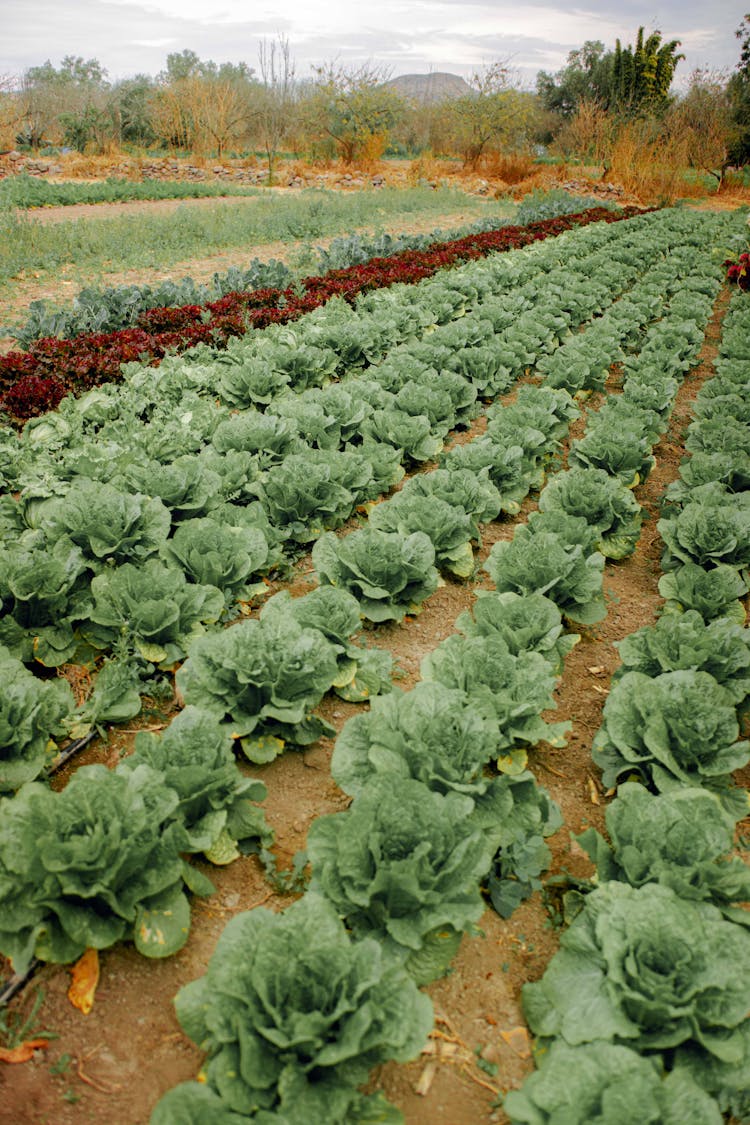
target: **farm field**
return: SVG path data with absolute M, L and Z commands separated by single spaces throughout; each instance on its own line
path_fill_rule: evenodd
M 745 216 L 666 210 L 588 225 L 345 302 L 338 296 L 296 321 L 232 338 L 225 349 L 169 356 L 156 369 L 131 363 L 122 382 L 103 384 L 27 426 L 20 442 L 8 425 L 0 432 L 0 467 L 6 492 L 0 511 L 0 661 L 20 685 L 27 665 L 46 688 L 68 682 L 72 703 L 48 720 L 26 718 L 26 742 L 13 750 L 22 711 L 10 709 L 0 771 L 13 833 L 0 829 L 0 903 L 13 904 L 2 947 L 15 961 L 73 962 L 88 945 L 99 945 L 101 977 L 88 1015 L 70 1005 L 68 967 L 45 963 L 7 1010 L 13 1027 L 40 997 L 25 1039 L 55 1034 L 27 1063 L 0 1066 L 0 1114 L 15 1122 L 145 1124 L 162 1094 L 197 1075 L 206 1054 L 176 1021 L 174 996 L 204 973 L 227 922 L 256 906 L 289 918 L 303 887 L 278 877 L 307 846 L 314 880 L 303 901 L 332 902 L 358 935 L 405 960 L 434 1007 L 424 1050 L 396 1046 L 370 1057 L 368 1093 L 382 1092 L 410 1125 L 465 1125 L 548 1120 L 517 1104 L 509 1118 L 501 1100 L 533 1072 L 532 1034 L 563 1039 L 559 1021 L 522 1007 L 522 985 L 540 980 L 561 946 L 561 911 L 578 907 L 595 868 L 575 835 L 604 825 L 617 785 L 636 776 L 655 801 L 681 787 L 699 789 L 739 841 L 747 834 L 748 757 L 732 715 L 748 689 L 741 658 L 750 554 L 741 416 L 747 409 L 747 296 L 723 282 L 722 259 L 747 243 Z M 95 738 L 49 779 L 52 793 L 83 777 L 110 793 L 96 764 L 135 786 L 126 764 L 134 749 L 159 777 L 158 746 L 170 722 L 203 713 L 193 745 L 234 741 L 239 772 L 266 787 L 245 792 L 265 810 L 275 856 L 259 821 L 237 812 L 242 786 L 228 779 L 204 818 L 178 830 L 174 803 L 161 819 L 193 871 L 168 877 L 137 922 L 108 930 L 106 893 L 73 919 L 38 896 L 14 849 L 32 828 L 43 854 L 60 852 L 80 829 L 42 827 L 50 738 L 91 725 Z M 673 746 L 656 757 L 602 735 L 607 699 L 624 697 L 617 644 L 658 619 L 666 600 L 736 633 L 731 693 L 706 672 L 677 672 L 683 711 L 712 689 L 725 726 L 702 725 L 707 746 L 681 760 Z M 453 874 L 419 886 L 427 920 L 387 925 L 388 897 L 347 914 L 343 887 L 357 872 L 336 869 L 336 859 L 404 819 L 425 834 L 421 848 L 433 856 L 454 835 Z M 639 1057 L 666 1058 L 674 1098 L 697 1098 L 696 1123 L 747 1120 L 747 1019 L 724 1025 L 735 1053 L 721 1074 L 704 1063 L 712 1051 L 694 1030 L 663 1044 L 628 1032 Z M 311 1101 L 314 1076 L 278 1114 L 272 1093 L 257 1121 L 311 1122 L 309 1104 L 327 1121 L 398 1121 L 377 1102 L 366 1109 L 339 1079 L 338 1114 Z M 736 942 L 737 963 L 748 957 L 745 926 L 718 911 L 747 896 L 715 889 L 712 906 L 683 905 Z M 221 1096 L 239 1114 L 250 1082 L 229 1080 L 226 1059 L 184 1097 Z M 728 527 L 718 546 L 702 525 L 673 530 L 698 487 L 710 523 Z M 330 926 L 321 911 L 284 936 L 302 956 Z M 252 702 L 247 671 L 265 646 L 279 658 Z M 408 220 L 411 231 L 472 221 L 461 209 Z M 700 565 L 725 581 L 721 591 L 686 584 Z M 647 1064 L 649 1112 L 663 1103 L 658 1069 Z M 701 394 L 718 377 L 735 381 L 720 401 Z M 191 1119 L 175 1100 L 155 1125 Z M 394 899 L 407 894 L 397 872 L 381 876 Z M 733 1012 L 741 1002 L 727 981 L 713 978 Z M 716 436 L 736 414 L 736 449 Z M 413 699 L 424 699 L 425 716 L 398 716 Z M 687 452 L 704 459 L 691 477 L 680 469 Z M 227 543 L 222 560 L 200 561 L 219 539 Z M 25 293 L 24 280 L 8 302 L 19 317 Z M 513 832 L 492 825 L 501 801 Z M 714 739 L 727 768 L 710 765 Z M 138 862 L 167 865 L 162 851 Z M 194 1112 L 219 1114 L 218 1100 Z

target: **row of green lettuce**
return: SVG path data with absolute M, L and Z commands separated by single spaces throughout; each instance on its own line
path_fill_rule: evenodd
M 564 724 L 545 724 L 540 713 L 554 706 L 551 694 L 565 654 L 579 637 L 562 633 L 562 607 L 572 608 L 568 597 L 544 596 L 550 587 L 513 588 L 514 576 L 497 575 L 506 589 L 481 594 L 474 611 L 458 618 L 458 631 L 421 662 L 421 682 L 411 691 L 374 699 L 369 713 L 349 719 L 336 742 L 331 766 L 334 780 L 354 800 L 348 811 L 316 820 L 307 837 L 313 880 L 304 898 L 279 916 L 257 909 L 231 921 L 203 978 L 181 990 L 176 1003 L 182 1028 L 209 1053 L 202 1082 L 184 1084 L 168 1094 L 153 1113 L 153 1125 L 172 1125 L 206 1116 L 219 1122 L 251 1119 L 266 1122 L 401 1120 L 379 1097 L 363 1101 L 355 1086 L 368 1075 L 364 1059 L 358 1070 L 344 1068 L 338 1038 L 348 1038 L 348 1023 L 341 1029 L 310 1010 L 309 976 L 331 991 L 314 995 L 314 1002 L 341 1015 L 339 981 L 329 973 L 330 949 L 306 955 L 308 927 L 324 918 L 338 949 L 345 948 L 341 919 L 358 947 L 374 938 L 420 984 L 443 974 L 461 939 L 483 913 L 482 885 L 505 917 L 533 889 L 550 856 L 543 838 L 559 825 L 559 812 L 525 769 L 527 748 L 542 739 L 563 744 Z M 529 460 L 525 492 L 519 487 L 515 502 L 539 484 L 577 410 L 566 391 L 526 386 L 513 405 L 489 411 L 505 433 L 533 438 L 523 451 Z M 372 527 L 339 537 L 326 534 L 312 550 L 320 581 L 356 589 L 365 607 L 374 600 L 342 564 L 358 554 L 350 543 L 372 541 Z M 410 491 L 434 497 L 445 468 L 414 477 L 401 492 L 372 509 L 370 523 L 416 535 Z M 567 552 L 576 557 L 589 522 L 551 506 L 529 520 L 534 535 L 568 533 Z M 267 972 L 288 1004 L 274 1009 L 272 1032 L 263 1000 Z M 285 958 L 266 958 L 259 950 L 259 938 L 273 935 L 282 941 Z M 408 1057 L 402 1038 L 366 1061 Z M 546 421 L 537 410 L 530 426 L 530 404 L 546 404 Z M 422 579 L 418 592 L 420 601 L 435 585 Z M 709 297 L 697 314 L 706 320 L 712 303 Z M 246 992 L 240 997 L 234 983 L 241 972 Z M 581 474 L 603 475 L 600 469 L 581 468 Z M 405 983 L 413 1011 L 421 1011 Z M 632 496 L 616 477 L 613 487 Z M 481 437 L 457 449 L 483 445 Z M 486 569 L 498 575 L 491 556 Z M 346 997 L 348 1019 L 355 1011 Z M 410 1037 L 412 1054 L 420 1046 Z
M 164 637 L 137 631 L 130 623 L 167 616 L 170 627 L 190 607 L 213 598 L 217 618 L 227 591 L 187 582 L 180 570 L 167 570 L 154 555 L 152 529 L 167 522 L 117 524 L 106 480 L 88 480 L 74 512 L 83 523 L 92 511 L 99 520 L 95 534 L 66 541 L 55 534 L 56 547 L 42 556 L 44 528 L 19 525 L 18 510 L 53 501 L 58 493 L 69 501 L 78 481 L 73 472 L 58 472 L 68 456 L 93 458 L 107 424 L 134 410 L 133 397 L 109 388 L 40 423 L 30 424 L 15 453 L 43 437 L 42 452 L 23 461 L 32 483 L 4 503 L 7 527 L 16 543 L 5 549 L 15 597 L 51 613 L 52 622 L 27 621 L 19 643 L 19 616 L 5 617 L 6 637 L 22 646 L 4 654 L 4 771 L 10 788 L 22 787 L 6 805 L 2 852 L 3 950 L 20 970 L 33 958 L 68 962 L 90 945 L 101 949 L 126 936 L 149 956 L 167 956 L 187 940 L 190 911 L 184 888 L 201 893 L 211 887 L 182 857 L 199 851 L 215 862 L 228 862 L 242 851 L 267 849 L 269 834 L 253 800 L 262 797 L 262 787 L 246 781 L 235 766 L 231 748 L 238 742 L 253 761 L 269 760 L 286 744 L 301 746 L 330 731 L 312 710 L 332 686 L 348 698 L 362 699 L 389 686 L 389 655 L 352 644 L 366 610 L 361 600 L 333 586 L 292 602 L 283 594 L 268 603 L 259 617 L 196 642 L 177 677 L 187 708 L 160 741 L 140 734 L 135 754 L 114 771 L 85 766 L 59 794 L 31 780 L 48 761 L 50 722 L 59 722 L 68 690 L 60 680 L 37 680 L 22 664 L 47 655 L 34 640 L 61 626 L 53 614 L 61 580 L 78 579 L 81 557 L 88 558 L 94 594 L 119 580 L 131 598 L 111 625 L 121 628 L 110 643 L 127 651 L 100 671 L 91 708 L 76 713 L 76 721 L 129 718 L 139 706 L 139 677 L 133 674 L 133 638 L 141 661 L 172 662 L 180 653 L 166 651 Z M 486 463 L 478 481 L 461 463 L 455 473 L 434 474 L 448 496 L 464 498 L 460 518 L 477 522 L 518 501 L 496 490 Z M 402 615 L 403 545 L 416 540 L 428 554 L 429 588 L 436 582 L 435 551 L 425 534 L 379 533 L 381 554 L 374 564 L 398 583 L 381 595 L 379 618 Z M 223 529 L 221 522 L 208 520 L 210 535 L 196 552 L 196 566 L 205 564 Z M 78 449 L 68 440 L 75 411 L 89 425 Z M 561 325 L 546 325 L 536 347 L 554 347 Z M 564 401 L 550 391 L 551 401 L 536 403 L 538 417 L 545 418 Z M 401 473 L 399 450 L 389 446 L 388 463 Z M 255 412 L 257 422 L 284 423 L 283 417 Z M 503 466 L 507 432 L 492 455 Z M 226 554 L 234 560 L 243 548 L 234 537 Z M 261 451 L 273 463 L 278 450 L 267 441 Z M 529 483 L 537 474 L 533 454 L 525 470 Z M 309 450 L 299 466 L 308 473 L 315 451 Z M 139 562 L 118 564 L 121 547 Z M 293 541 L 309 539 L 298 519 Z M 43 587 L 50 577 L 59 579 L 47 599 Z M 284 442 L 296 436 L 286 429 L 280 451 L 293 459 Z M 319 500 L 311 511 L 316 525 L 323 520 Z M 437 330 L 431 334 L 434 346 L 448 351 Z M 171 373 L 162 371 L 152 403 Z M 22 582 L 13 564 L 28 560 Z M 600 287 L 598 303 L 612 300 L 605 287 Z M 190 521 L 178 521 L 171 544 Z M 142 497 L 152 512 L 162 502 Z M 144 383 L 135 371 L 133 381 L 141 394 Z M 539 436 L 529 425 L 533 450 Z M 597 263 L 585 255 L 584 271 Z M 112 441 L 102 443 L 112 461 Z M 444 563 L 457 565 L 449 550 Z
M 154 284 L 107 286 L 89 285 L 79 291 L 70 305 L 54 307 L 45 300 L 30 302 L 28 319 L 21 325 L 10 329 L 10 334 L 22 348 L 28 348 L 33 341 L 48 336 L 72 337 L 85 333 L 106 333 L 129 327 L 136 323 L 140 314 L 152 308 L 204 305 L 234 292 L 261 289 L 285 289 L 306 274 L 325 272 L 364 263 L 375 257 L 386 257 L 402 251 L 424 249 L 432 244 L 499 228 L 505 223 L 496 216 L 487 216 L 451 230 L 436 229 L 426 234 L 354 234 L 333 239 L 326 248 L 318 247 L 304 262 L 303 268 L 295 269 L 278 259 L 262 260 L 255 258 L 245 267 L 234 266 L 221 273 L 216 272 L 210 282 L 199 283 L 189 276 L 176 280 L 170 279 Z M 522 224 L 572 213 L 602 204 L 591 197 L 573 196 L 559 190 L 543 193 L 534 193 L 521 202 L 512 222 Z
M 356 307 L 327 308 L 290 329 L 271 330 L 216 357 L 199 348 L 195 358 L 166 361 L 159 370 L 135 368 L 124 387 L 107 387 L 65 402 L 57 413 L 28 424 L 20 441 L 7 431 L 2 451 L 8 493 L 0 503 L 2 550 L 0 641 L 11 656 L 33 667 L 88 661 L 107 651 L 117 659 L 103 666 L 93 698 L 76 714 L 64 684 L 18 675 L 25 696 L 35 688 L 49 703 L 30 698 L 27 708 L 38 716 L 26 732 L 16 704 L 3 751 L 3 786 L 13 788 L 39 774 L 55 751 L 46 744 L 64 716 L 79 732 L 86 723 L 125 720 L 137 712 L 141 681 L 179 665 L 196 636 L 240 613 L 271 571 L 323 531 L 336 527 L 399 480 L 407 465 L 435 456 L 450 428 L 469 423 L 480 395 L 488 397 L 508 387 L 542 347 L 550 351 L 569 328 L 609 304 L 648 242 L 653 255 L 660 240 L 647 230 L 638 237 L 590 236 L 570 243 L 563 291 L 557 251 L 544 250 L 416 287 L 406 316 L 399 312 L 400 293 L 370 295 Z M 491 425 L 485 441 L 452 455 L 453 468 L 485 469 L 509 512 L 528 471 L 521 448 Z M 464 575 L 472 562 L 466 514 L 444 524 L 431 519 L 441 563 Z M 389 614 L 399 601 L 404 559 L 391 551 L 380 563 Z M 288 389 L 290 363 L 294 365 L 298 391 Z M 546 317 L 534 312 L 535 298 L 546 301 Z M 665 219 L 665 246 L 676 240 Z M 578 280 L 570 273 L 579 246 Z M 13 753 L 12 728 L 19 732 L 19 748 Z M 401 332 L 388 321 L 396 309 Z M 597 283 L 581 279 L 596 269 Z
M 739 740 L 738 714 L 746 713 L 750 682 L 750 638 L 740 597 L 747 593 L 750 551 L 747 414 L 750 307 L 736 297 L 725 320 L 717 374 L 699 392 L 686 442 L 690 456 L 681 466 L 680 479 L 666 489 L 659 529 L 664 545 L 660 591 L 666 601 L 659 619 L 618 644 L 621 659 L 592 750 L 606 785 L 617 786 L 617 796 L 605 813 L 609 842 L 591 828 L 578 839 L 596 864 L 596 876 L 585 897 L 571 896 L 578 913 L 541 980 L 523 987 L 524 1012 L 535 1037 L 538 1070 L 504 1102 L 513 1125 L 546 1125 L 552 1121 L 619 1123 L 626 1121 L 720 1125 L 725 1113 L 740 1121 L 750 1121 L 749 914 L 734 904 L 750 899 L 750 869 L 735 852 L 736 822 L 748 813 L 747 792 L 732 784 L 731 772 L 750 761 L 750 744 Z

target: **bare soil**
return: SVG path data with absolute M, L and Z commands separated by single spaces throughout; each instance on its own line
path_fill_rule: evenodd
M 70 303 L 84 285 L 94 283 L 105 286 L 156 284 L 162 281 L 189 276 L 198 283 L 209 283 L 216 273 L 224 273 L 233 266 L 246 268 L 255 256 L 267 261 L 273 259 L 290 263 L 303 248 L 309 247 L 309 239 L 293 242 L 271 242 L 255 247 L 236 247 L 205 256 L 196 256 L 160 269 L 118 269 L 113 265 L 98 272 L 95 279 L 74 265 L 62 265 L 53 276 L 47 273 L 14 279 L 12 286 L 0 287 L 0 328 L 25 322 L 30 302 L 44 300 L 55 306 L 64 306 Z M 169 213 L 180 207 L 197 207 L 219 204 L 247 205 L 252 199 L 241 197 L 223 197 L 216 199 L 137 201 L 119 204 L 85 204 L 36 210 L 33 216 L 43 222 L 80 219 L 105 215 Z M 453 229 L 467 224 L 478 218 L 476 210 L 467 206 L 423 217 L 409 216 L 400 221 L 396 215 L 387 221 L 390 234 L 424 234 L 436 229 Z M 337 236 L 372 232 L 377 224 L 373 223 L 318 240 L 316 245 L 326 248 Z M 9 336 L 0 336 L 0 354 L 13 350 L 18 344 Z
M 291 901 L 272 892 L 256 857 L 246 857 L 220 869 L 203 866 L 216 886 L 216 894 L 193 903 L 193 928 L 185 950 L 165 961 L 148 961 L 123 944 L 101 955 L 102 974 L 93 1010 L 85 1017 L 66 998 L 70 977 L 65 967 L 46 966 L 12 1007 L 27 1008 L 34 988 L 41 986 L 45 998 L 35 1026 L 58 1036 L 25 1065 L 0 1065 L 0 1121 L 9 1125 L 145 1125 L 158 1097 L 177 1082 L 196 1076 L 203 1056 L 181 1032 L 171 1004 L 178 987 L 202 974 L 225 923 L 232 915 L 262 903 L 275 910 Z M 422 1056 L 410 1064 L 383 1066 L 372 1082 L 401 1108 L 408 1125 L 478 1125 L 508 1121 L 497 1104 L 500 1092 L 519 1085 L 533 1064 L 520 1006 L 521 985 L 541 976 L 559 941 L 538 892 L 505 922 L 489 908 L 481 922 L 481 935 L 465 938 L 449 975 L 428 988 L 435 1006 L 437 1025 Z M 564 827 L 551 839 L 553 872 L 591 873 L 589 860 L 571 837 L 590 825 L 602 829 L 606 798 L 589 754 L 614 669 L 620 662 L 613 643 L 653 620 L 661 603 L 657 588 L 661 547 L 656 528 L 659 499 L 666 485 L 677 477 L 692 401 L 705 378 L 711 375 L 727 293 L 720 296 L 698 365 L 689 373 L 680 390 L 667 434 L 655 449 L 657 464 L 648 481 L 635 492 L 647 516 L 636 552 L 630 559 L 607 565 L 604 583 L 610 606 L 605 622 L 585 632 L 567 660 L 551 719 L 570 719 L 573 725 L 566 750 L 542 745 L 530 754 L 530 768 L 563 809 Z M 276 853 L 283 866 L 305 845 L 306 832 L 314 817 L 345 808 L 348 802 L 329 776 L 332 740 L 322 740 L 302 753 L 287 753 L 270 765 L 246 770 L 267 784 L 267 815 L 277 835 Z M 480 570 L 472 583 L 448 582 L 437 591 L 417 618 L 373 630 L 368 640 L 392 651 L 403 673 L 399 685 L 408 688 L 417 681 L 420 659 L 455 629 L 456 616 L 473 603 L 473 589 L 490 583 Z M 159 726 L 152 716 L 90 745 L 66 771 L 95 760 L 112 765 L 132 748 L 135 726 Z M 337 729 L 360 708 L 331 698 L 320 708 Z M 516 520 L 487 525 L 479 560 L 484 559 L 494 541 L 512 536 Z M 311 583 L 309 559 L 301 561 L 291 589 L 302 593 Z M 604 396 L 592 396 L 586 410 L 597 409 Z M 609 389 L 617 390 L 620 376 L 613 368 Z M 585 417 L 574 424 L 573 437 L 585 427 Z M 528 500 L 519 519 L 523 520 L 535 504 Z

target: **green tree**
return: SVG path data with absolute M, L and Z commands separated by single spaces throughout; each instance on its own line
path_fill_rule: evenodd
M 750 163 L 750 13 L 746 13 L 735 33 L 741 44 L 740 57 L 735 69 L 728 82 L 728 92 L 732 107 L 732 118 L 735 131 L 729 154 L 732 162 L 739 165 Z
M 453 127 L 454 143 L 467 168 L 476 169 L 481 158 L 490 147 L 522 147 L 527 140 L 534 109 L 534 97 L 511 87 L 509 71 L 505 64 L 497 62 L 473 74 L 469 82 L 471 92 L 452 101 L 448 108 Z
M 83 151 L 91 139 L 102 147 L 111 120 L 107 110 L 109 84 L 106 79 L 106 71 L 96 59 L 85 60 L 79 56 L 65 56 L 58 69 L 48 60 L 40 66 L 29 68 L 22 78 L 23 122 L 18 141 L 37 149 L 44 141 L 65 142 Z
M 554 75 L 541 70 L 537 77 L 537 93 L 546 109 L 566 119 L 572 118 L 582 102 L 595 102 L 606 107 L 610 100 L 612 80 L 612 52 L 606 52 L 604 44 L 598 41 L 585 41 L 582 47 L 568 54 L 566 66 Z
M 368 63 L 352 69 L 330 63 L 315 69 L 315 81 L 306 105 L 308 125 L 321 141 L 328 142 L 346 165 L 369 159 L 383 151 L 390 133 L 403 110 L 402 99 L 384 84 L 390 75 L 385 70 Z
M 616 43 L 612 64 L 612 84 L 610 107 L 627 114 L 661 114 L 669 107 L 669 92 L 676 66 L 685 56 L 677 52 L 681 41 L 675 39 L 663 44 L 661 34 L 657 29 L 644 39 L 644 27 L 639 27 L 635 46 L 622 47 L 619 38 Z

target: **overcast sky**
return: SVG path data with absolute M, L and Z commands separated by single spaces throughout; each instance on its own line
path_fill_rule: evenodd
M 289 39 L 299 78 L 310 77 L 312 65 L 336 60 L 344 65 L 371 61 L 388 69 L 392 75 L 443 70 L 469 77 L 472 71 L 494 60 L 509 61 L 524 85 L 532 87 L 537 70 L 555 71 L 564 65 L 568 53 L 588 40 L 601 40 L 610 49 L 618 36 L 624 44 L 633 42 L 639 26 L 660 30 L 665 39 L 680 38 L 686 59 L 677 69 L 676 79 L 684 81 L 694 67 L 731 70 L 739 60 L 739 43 L 733 34 L 750 6 L 750 0 L 584 0 L 580 5 L 559 3 L 554 0 L 373 0 L 211 0 L 0 0 L 0 74 L 15 75 L 48 59 L 56 66 L 67 53 L 100 60 L 112 81 L 139 73 L 155 75 L 164 68 L 167 54 L 191 48 L 203 59 L 248 63 L 257 69 L 259 40 L 283 33 Z

